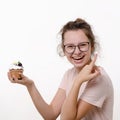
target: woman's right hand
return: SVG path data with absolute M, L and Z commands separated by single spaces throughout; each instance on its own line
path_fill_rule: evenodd
M 29 79 L 29 78 L 22 74 L 20 74 L 22 79 L 19 80 L 13 73 L 12 75 L 10 71 L 6 74 L 8 75 L 8 79 L 13 83 L 16 83 L 24 85 L 27 87 L 32 86 L 30 85 L 34 84 L 33 80 Z

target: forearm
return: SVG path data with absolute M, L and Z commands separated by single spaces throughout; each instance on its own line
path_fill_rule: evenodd
M 77 113 L 77 102 L 79 90 L 82 83 L 79 83 L 78 85 L 77 81 L 78 80 L 76 80 L 73 85 L 64 103 L 62 108 L 61 115 L 61 120 L 75 120 Z
M 55 120 L 53 118 L 54 114 L 52 110 L 52 107 L 46 103 L 37 89 L 34 83 L 33 83 L 29 86 L 27 86 L 28 91 L 31 97 L 34 104 L 38 111 L 43 117 L 45 120 Z

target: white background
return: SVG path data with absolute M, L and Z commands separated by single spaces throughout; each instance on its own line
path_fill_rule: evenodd
M 112 80 L 114 86 L 115 94 L 114 116 L 114 120 L 120 120 L 120 113 L 119 115 L 120 108 L 120 75 L 119 71 L 120 65 L 120 46 L 119 48 L 120 40 L 120 13 L 119 0 L 58 0 L 1 0 L 0 3 L 0 120 L 42 120 L 42 118 L 39 114 L 35 108 L 29 95 L 26 88 L 24 86 L 10 83 L 7 77 L 7 72 L 9 68 L 10 63 L 16 60 L 20 60 L 23 64 L 25 69 L 24 74 L 34 80 L 38 89 L 48 104 L 52 99 L 58 87 L 64 73 L 71 66 L 66 59 L 58 56 L 57 51 L 57 46 L 60 40 L 58 33 L 59 31 L 65 23 L 71 20 L 75 20 L 77 17 L 81 17 L 90 23 L 101 45 L 101 54 L 99 58 L 98 63 L 106 69 Z

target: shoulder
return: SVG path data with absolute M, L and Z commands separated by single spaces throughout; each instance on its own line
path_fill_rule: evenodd
M 71 68 L 69 68 L 69 69 L 65 71 L 64 76 L 67 76 L 75 73 L 75 68 L 73 67 Z
M 97 78 L 101 77 L 99 78 L 103 80 L 103 82 L 110 83 L 112 82 L 110 77 L 106 71 L 103 67 L 99 67 L 100 71 L 100 76 Z
M 98 67 L 100 71 L 100 75 L 99 75 L 95 78 L 91 80 L 88 82 L 88 86 L 93 86 L 95 88 L 96 86 L 97 90 L 99 87 L 99 89 L 103 88 L 105 90 L 106 88 L 106 92 L 109 88 L 111 89 L 113 87 L 111 78 L 109 76 L 103 67 L 100 66 Z
M 100 69 L 100 75 L 97 76 L 94 80 L 100 81 L 99 80 L 107 81 L 111 81 L 111 79 L 106 71 L 103 67 L 99 66 L 98 67 L 99 71 Z

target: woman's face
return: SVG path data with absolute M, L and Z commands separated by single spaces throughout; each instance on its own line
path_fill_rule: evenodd
M 84 66 L 90 62 L 91 58 L 91 52 L 92 50 L 90 42 L 86 35 L 85 35 L 84 31 L 80 30 L 70 30 L 72 31 L 67 31 L 64 35 L 64 39 L 65 55 L 69 61 L 71 63 L 77 68 L 81 70 Z

